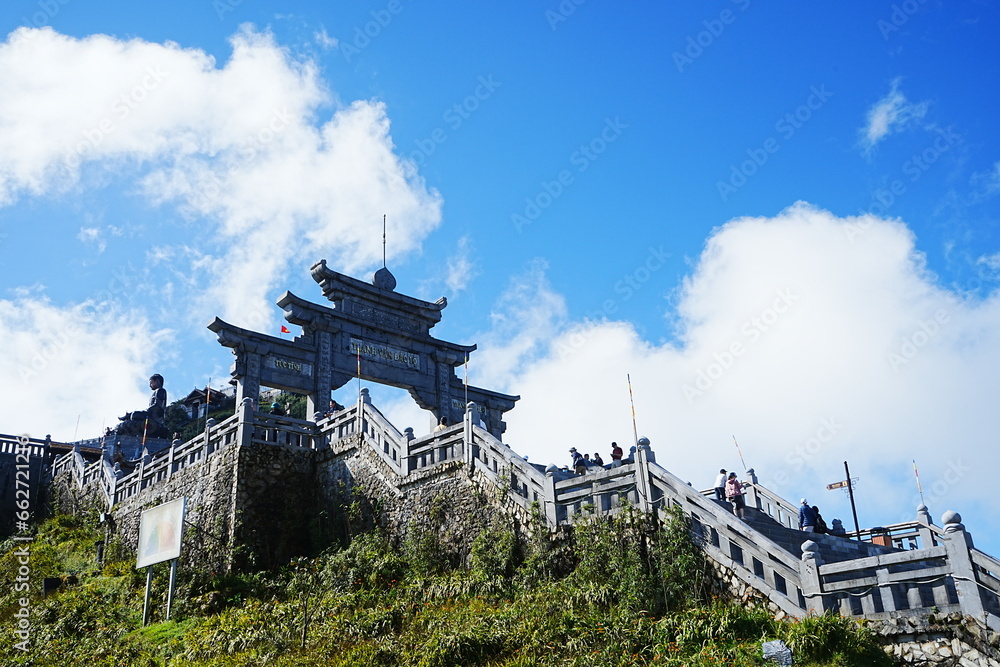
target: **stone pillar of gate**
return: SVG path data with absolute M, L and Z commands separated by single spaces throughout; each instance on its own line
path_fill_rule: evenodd
M 317 413 L 326 413 L 329 408 L 331 391 L 333 387 L 333 337 L 329 331 L 315 331 L 315 337 L 317 348 L 317 358 L 314 378 L 315 382 L 314 390 L 307 395 L 306 420 L 313 419 Z
M 236 405 L 242 405 L 245 398 L 252 399 L 253 409 L 260 410 L 258 403 L 260 392 L 261 362 L 261 356 L 260 352 L 243 351 L 238 352 L 235 375 L 237 383 Z
M 436 407 L 435 418 L 439 419 L 443 416 L 447 418 L 449 424 L 454 424 L 465 415 L 456 414 L 452 404 L 452 399 L 458 396 L 453 397 L 451 389 L 452 379 L 454 375 L 452 364 L 457 358 L 453 355 L 434 350 L 430 355 L 434 362 L 434 380 L 436 384 Z

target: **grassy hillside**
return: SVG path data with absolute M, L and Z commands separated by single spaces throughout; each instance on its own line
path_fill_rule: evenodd
M 396 548 L 380 533 L 357 535 L 349 546 L 288 564 L 282 571 L 222 576 L 202 572 L 182 574 L 171 621 L 162 618 L 167 582 L 167 566 L 156 566 L 154 600 L 158 603 L 151 626 L 140 626 L 145 573 L 136 571 L 120 545 L 111 544 L 104 568 L 96 569 L 93 544 L 100 535 L 77 519 L 60 515 L 42 525 L 30 546 L 31 632 L 27 653 L 11 648 L 20 593 L 15 592 L 19 544 L 4 542 L 0 569 L 0 616 L 4 625 L 0 661 L 5 665 L 271 665 L 416 666 L 481 665 L 521 667 L 532 665 L 662 665 L 677 666 L 762 665 L 760 642 L 783 638 L 795 651 L 796 665 L 861 667 L 892 664 L 865 629 L 849 620 L 830 616 L 778 623 L 760 609 L 742 607 L 724 599 L 697 547 L 688 539 L 683 518 L 676 514 L 665 526 L 650 530 L 635 513 L 610 520 L 587 520 L 575 529 L 573 550 L 539 541 L 519 547 L 509 529 L 499 526 L 479 536 L 466 569 L 448 568 L 434 534 L 423 534 Z M 43 577 L 70 575 L 63 587 L 43 600 L 38 593 Z

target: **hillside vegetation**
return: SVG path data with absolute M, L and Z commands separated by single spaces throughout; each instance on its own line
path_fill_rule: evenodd
M 479 535 L 465 568 L 450 567 L 433 532 L 421 534 L 398 546 L 378 531 L 356 535 L 349 545 L 290 563 L 279 571 L 234 575 L 182 571 L 170 621 L 162 619 L 168 577 L 165 563 L 155 567 L 153 623 L 142 628 L 141 618 L 145 576 L 120 544 L 110 544 L 104 566 L 98 569 L 93 544 L 101 535 L 79 518 L 58 515 L 44 523 L 29 546 L 32 589 L 30 641 L 25 652 L 11 647 L 19 593 L 14 591 L 18 543 L 6 541 L 0 561 L 0 612 L 4 625 L 3 665 L 129 665 L 253 665 L 416 666 L 483 665 L 511 667 L 538 665 L 607 666 L 611 665 L 730 666 L 763 665 L 760 642 L 781 638 L 794 649 L 796 665 L 861 667 L 892 664 L 867 630 L 851 620 L 829 615 L 795 622 L 775 621 L 762 609 L 744 607 L 724 598 L 679 512 L 661 526 L 649 527 L 636 512 L 626 512 L 613 519 L 585 519 L 574 529 L 573 546 L 554 546 L 545 539 L 519 546 L 510 528 L 499 525 Z M 42 577 L 64 576 L 64 586 L 40 600 Z

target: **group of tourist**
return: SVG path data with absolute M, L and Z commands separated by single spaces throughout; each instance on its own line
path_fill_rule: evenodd
M 599 452 L 594 452 L 593 457 L 588 453 L 581 454 L 575 446 L 569 449 L 572 459 L 572 469 L 577 474 L 585 474 L 591 466 L 595 467 L 606 468 L 604 461 Z M 622 449 L 616 442 L 612 442 L 610 456 L 611 460 L 610 467 L 615 467 L 621 464 L 624 453 Z
M 720 502 L 728 501 L 732 505 L 734 515 L 744 520 L 746 507 L 744 489 L 750 484 L 746 482 L 741 482 L 735 472 L 729 472 L 725 469 L 720 469 L 715 481 L 714 488 L 716 500 Z M 845 535 L 840 520 L 834 518 L 834 530 L 829 528 L 819 511 L 818 506 L 810 506 L 805 498 L 801 498 L 798 519 L 799 530 L 823 534 Z
M 728 501 L 733 507 L 733 511 L 734 515 L 741 519 L 745 519 L 745 501 L 743 489 L 750 484 L 746 482 L 741 482 L 735 472 L 729 472 L 725 469 L 720 469 L 714 485 L 716 501 Z
M 818 506 L 810 506 L 806 498 L 802 498 L 800 502 L 799 515 L 799 529 L 806 532 L 812 532 L 822 534 L 828 534 L 831 532 L 819 511 Z

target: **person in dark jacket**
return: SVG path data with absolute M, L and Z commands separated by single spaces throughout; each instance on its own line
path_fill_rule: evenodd
M 816 524 L 816 512 L 807 502 L 806 498 L 802 498 L 799 510 L 799 529 L 806 532 L 814 532 Z
M 814 532 L 820 534 L 829 534 L 829 529 L 825 521 L 821 515 L 818 506 L 812 506 L 815 516 L 815 525 Z

